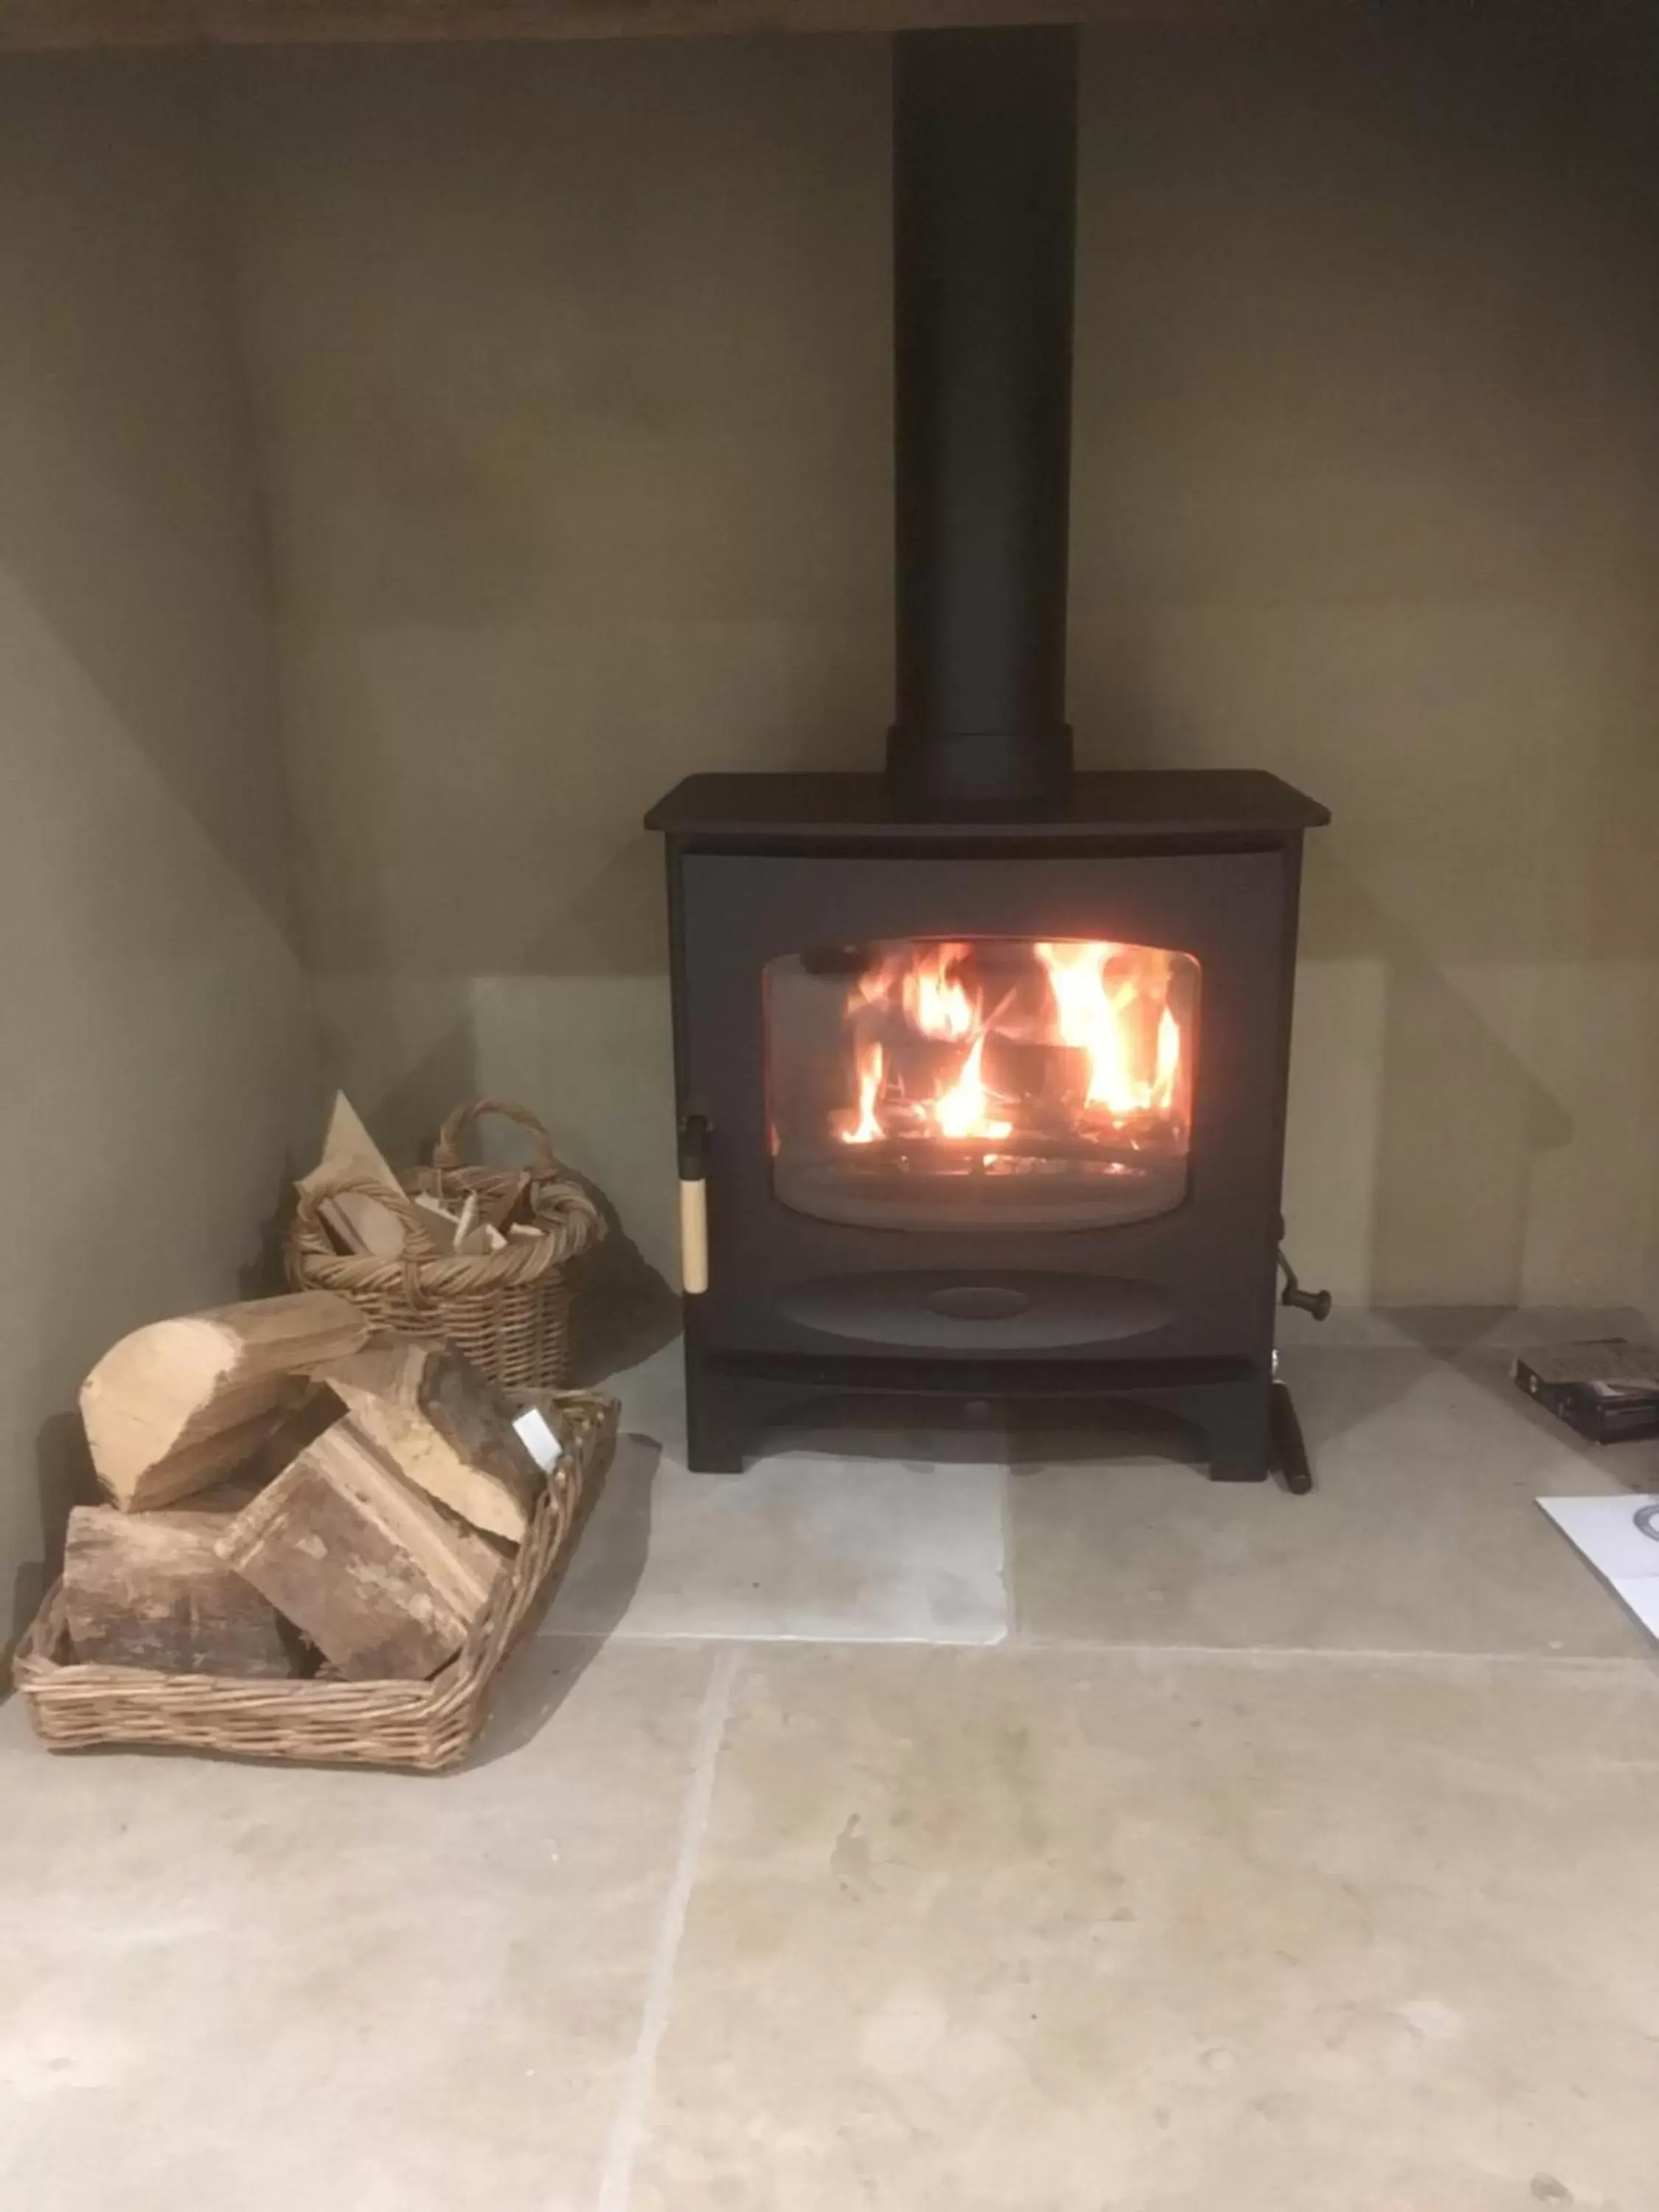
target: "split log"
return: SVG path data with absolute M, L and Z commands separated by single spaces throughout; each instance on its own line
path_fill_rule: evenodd
M 529 1190 L 532 1177 L 527 1171 L 519 1170 L 510 1183 L 490 1198 L 481 1201 L 481 1209 L 487 1225 L 498 1231 L 505 1230 Z
M 340 1415 L 338 1398 L 307 1374 L 295 1378 L 301 1396 L 292 1408 L 282 1413 L 268 1433 L 260 1438 L 228 1478 L 204 1492 L 192 1494 L 189 1503 L 193 1510 L 239 1511 Z
M 438 1252 L 444 1256 L 454 1252 L 459 1225 L 459 1218 L 430 1197 L 416 1194 L 411 1201 L 416 1212 Z
M 305 1370 L 317 1362 L 344 1356 L 367 1339 L 368 1324 L 356 1307 L 328 1292 L 310 1291 L 155 1323 L 125 1337 L 97 1364 L 81 1389 L 80 1402 L 93 1462 L 103 1486 L 116 1505 L 129 1512 L 164 1506 L 223 1480 L 303 1411 L 314 1387 Z
M 401 1185 L 344 1093 L 336 1095 L 319 1164 L 296 1186 L 306 1194 L 346 1174 L 382 1182 L 401 1195 Z M 343 1192 L 320 1200 L 318 1211 L 344 1250 L 382 1258 L 400 1256 L 406 1239 L 403 1222 L 397 1213 L 367 1192 Z
M 303 1671 L 301 1639 L 263 1595 L 220 1559 L 217 1547 L 228 1524 L 223 1514 L 189 1510 L 127 1516 L 108 1507 L 76 1507 L 69 1516 L 64 1584 L 66 1620 L 76 1656 L 82 1662 L 155 1669 L 164 1673 L 283 1679 Z
M 529 1183 L 528 1175 L 521 1173 L 514 1183 L 487 1200 L 476 1192 L 468 1193 L 459 1212 L 450 1210 L 428 1194 L 416 1194 L 411 1200 L 416 1212 L 441 1254 L 477 1255 L 506 1249 L 507 1239 L 501 1226 L 517 1207 Z
M 443 1513 L 389 1466 L 347 1416 L 324 1432 L 221 1535 L 218 1554 L 302 1629 L 347 1680 L 426 1679 L 455 1655 L 485 1607 L 507 1561 L 488 1540 Z
M 360 1351 L 316 1372 L 344 1404 L 355 1425 L 410 1481 L 473 1526 L 516 1544 L 522 1540 L 543 1482 L 535 1461 L 514 1429 L 515 1409 L 504 1394 L 476 1370 L 454 1347 L 386 1334 L 374 1339 Z
M 457 1221 L 453 1249 L 458 1255 L 480 1255 L 505 1249 L 507 1240 L 500 1231 L 484 1214 L 477 1193 L 468 1194 L 463 1210 Z
M 341 1416 L 341 1402 L 331 1391 L 303 1376 L 296 1378 L 296 1388 L 305 1394 L 290 1411 L 283 1412 L 229 1474 L 207 1488 L 191 1494 L 188 1504 L 190 1512 L 218 1516 L 222 1522 L 235 1516 L 325 1428 Z

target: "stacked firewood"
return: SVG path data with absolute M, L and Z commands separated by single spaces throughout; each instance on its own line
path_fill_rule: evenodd
M 507 1573 L 561 1447 L 542 1413 L 520 1410 L 447 1345 L 377 1333 L 347 1302 L 313 1290 L 144 1327 L 114 1346 L 88 1376 L 80 1398 L 91 1455 L 109 1504 L 77 1507 L 70 1518 L 64 1572 L 65 1616 L 78 1660 L 172 1672 L 265 1678 L 332 1672 L 348 1680 L 427 1679 L 457 1654 Z

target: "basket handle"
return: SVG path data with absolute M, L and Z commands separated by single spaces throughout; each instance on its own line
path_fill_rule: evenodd
M 405 1233 L 405 1243 L 414 1241 L 436 1255 L 438 1247 L 406 1193 L 374 1173 L 357 1170 L 348 1170 L 324 1177 L 311 1178 L 296 1186 L 298 1224 L 307 1228 L 319 1228 L 323 1204 L 338 1196 L 360 1194 L 375 1199 L 398 1218 Z
M 547 1131 L 538 1118 L 527 1109 L 494 1098 L 482 1098 L 457 1107 L 444 1122 L 433 1147 L 432 1165 L 441 1174 L 450 1172 L 457 1167 L 459 1140 L 466 1130 L 483 1117 L 494 1115 L 514 1122 L 531 1137 L 535 1152 L 532 1173 L 547 1177 L 560 1172 Z
M 376 1176 L 359 1170 L 346 1170 L 297 1188 L 295 1236 L 310 1230 L 327 1242 L 327 1232 L 319 1218 L 324 1202 L 341 1194 L 362 1194 L 374 1199 L 398 1219 L 404 1233 L 402 1255 L 388 1256 L 384 1264 L 403 1267 L 405 1294 L 410 1304 L 417 1308 L 428 1303 L 419 1273 L 422 1260 L 443 1258 L 434 1237 L 405 1193 Z

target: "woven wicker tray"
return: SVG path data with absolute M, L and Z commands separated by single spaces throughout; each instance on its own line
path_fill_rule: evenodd
M 458 1765 L 483 1729 L 495 1676 L 530 1621 L 552 1575 L 571 1551 L 584 1501 L 594 1492 L 610 1464 L 617 1431 L 616 1401 L 593 1394 L 520 1394 L 541 1407 L 565 1441 L 564 1453 L 533 1513 L 526 1539 L 461 1652 L 430 1681 L 252 1680 L 162 1673 L 75 1662 L 67 1634 L 61 1583 L 54 1585 L 16 1650 L 12 1673 L 40 1738 L 56 1752 L 112 1744 L 157 1746 L 279 1761 L 360 1765 L 437 1771 Z

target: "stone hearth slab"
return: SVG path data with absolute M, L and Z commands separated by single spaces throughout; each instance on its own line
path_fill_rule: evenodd
M 550 1632 L 652 1637 L 991 1644 L 1006 1634 L 1002 1440 L 991 1437 L 968 1448 L 988 1457 L 939 1458 L 945 1439 L 917 1435 L 869 1439 L 862 1454 L 826 1439 L 787 1439 L 788 1447 L 753 1460 L 743 1475 L 696 1475 L 685 1469 L 684 1396 L 678 1345 L 607 1384 L 623 1398 L 623 1434 L 613 1469 L 545 1626 Z
M 1651 1961 L 1659 1937 L 1659 1685 L 1638 1667 L 1063 1652 L 1008 1645 L 999 1652 L 755 1649 L 739 1676 L 628 2212 L 927 2212 L 1328 2211 L 1334 2206 L 1480 2212 L 1648 2204 L 1653 2179 L 1656 2005 Z

